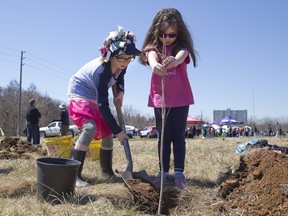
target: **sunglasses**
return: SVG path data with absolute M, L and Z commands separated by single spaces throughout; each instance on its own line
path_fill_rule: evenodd
M 129 62 L 133 61 L 135 58 L 135 56 L 131 56 L 133 57 L 126 58 L 120 57 L 116 57 L 117 59 L 120 63 Z
M 173 38 L 177 37 L 177 34 L 175 33 L 165 34 L 167 33 L 161 33 L 160 32 L 159 37 L 164 38 L 168 38 L 166 37 Z

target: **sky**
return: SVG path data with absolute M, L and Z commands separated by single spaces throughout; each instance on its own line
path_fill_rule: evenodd
M 32 82 L 42 94 L 48 94 L 51 98 L 67 102 L 67 87 L 69 78 L 81 67 L 89 61 L 100 56 L 99 48 L 110 31 L 115 31 L 120 24 L 126 30 L 133 31 L 137 39 L 136 45 L 140 50 L 146 34 L 156 13 L 163 8 L 173 7 L 179 10 L 193 38 L 195 49 L 198 53 L 198 65 L 195 69 L 192 64 L 188 65 L 189 80 L 194 94 L 195 104 L 190 106 L 189 114 L 194 117 L 202 117 L 207 120 L 213 121 L 213 110 L 248 110 L 248 119 L 278 118 L 282 119 L 288 117 L 288 99 L 287 95 L 288 65 L 287 53 L 288 49 L 288 1 L 284 0 L 187 0 L 149 0 L 141 1 L 133 0 L 119 1 L 113 0 L 107 1 L 85 0 L 80 1 L 62 0 L 55 1 L 47 0 L 0 0 L 0 86 L 5 87 L 13 80 L 20 81 L 20 65 L 21 51 L 24 51 L 22 73 L 22 88 L 27 89 Z M 130 106 L 144 115 L 153 116 L 153 109 L 147 106 L 151 75 L 151 69 L 147 66 L 142 66 L 136 58 L 128 67 L 125 79 L 125 88 L 124 105 Z

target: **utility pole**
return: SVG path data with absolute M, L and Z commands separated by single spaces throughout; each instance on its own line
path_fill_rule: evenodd
M 21 105 L 22 89 L 22 68 L 24 64 L 23 65 L 23 61 L 24 57 L 23 58 L 24 51 L 21 51 L 20 66 L 20 73 L 19 90 L 18 107 L 18 119 L 17 132 L 17 136 L 20 137 L 21 123 Z
M 255 104 L 254 100 L 255 102 L 254 91 L 254 87 L 253 90 L 253 119 L 255 123 L 256 118 L 255 111 Z

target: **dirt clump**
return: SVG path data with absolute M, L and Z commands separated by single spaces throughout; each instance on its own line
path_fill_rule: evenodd
M 222 183 L 218 191 L 218 196 L 224 199 L 221 205 L 217 205 L 218 210 L 225 214 L 234 215 L 288 215 L 288 159 L 287 155 L 269 150 L 261 149 L 254 149 L 241 156 L 239 166 L 234 171 L 230 171 L 227 175 L 226 181 Z
M 134 179 L 136 180 L 129 180 L 128 179 L 127 184 L 131 191 L 130 191 L 133 195 L 134 200 L 139 206 L 139 210 L 152 213 L 154 212 L 155 213 L 157 212 L 158 204 L 159 193 L 157 192 L 153 186 L 148 183 L 143 182 L 139 179 Z
M 12 137 L 5 137 L 0 143 L 0 159 L 9 159 L 24 158 L 28 159 L 32 157 L 30 153 L 35 153 L 44 156 L 48 155 L 47 154 L 47 150 L 42 147 L 42 145 L 34 145 L 29 142 L 28 142 L 17 137 L 16 138 Z
M 134 200 L 137 205 L 139 210 L 146 213 L 155 215 L 158 211 L 160 192 L 159 194 L 159 189 L 156 188 L 150 183 L 143 182 L 141 179 L 135 179 L 133 180 L 126 181 L 126 186 L 130 188 L 132 195 L 133 193 Z M 163 193 L 163 199 L 161 205 L 161 214 L 165 215 L 169 215 L 169 210 L 176 206 L 177 205 L 173 198 L 176 198 L 178 193 L 173 187 L 167 186 L 169 187 L 166 187 Z

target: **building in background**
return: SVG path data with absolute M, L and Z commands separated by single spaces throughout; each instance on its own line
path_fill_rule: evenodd
M 229 108 L 226 109 L 228 110 L 213 110 L 213 120 L 214 122 L 218 122 L 220 121 L 228 115 L 229 115 L 233 118 L 238 121 L 240 121 L 244 122 L 245 125 L 247 125 L 248 114 L 247 110 L 232 110 Z

